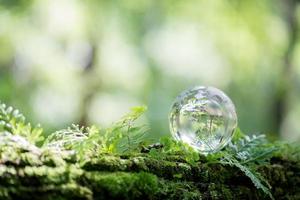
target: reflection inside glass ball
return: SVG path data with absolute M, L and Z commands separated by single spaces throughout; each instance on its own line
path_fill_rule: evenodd
M 237 118 L 234 105 L 228 96 L 219 89 L 212 87 L 206 87 L 200 86 L 183 92 L 178 96 L 171 109 L 169 118 L 170 122 L 170 129 L 174 138 L 188 144 L 198 151 L 204 154 L 215 152 L 223 148 L 231 140 L 233 133 L 237 126 Z

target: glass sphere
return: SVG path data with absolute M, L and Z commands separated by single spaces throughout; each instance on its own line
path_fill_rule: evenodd
M 213 87 L 208 87 L 200 86 L 189 90 L 183 91 L 177 98 L 171 108 L 169 119 L 171 134 L 175 139 L 186 143 L 201 153 L 206 154 L 219 151 L 229 143 L 237 126 L 237 117 L 234 105 L 230 99 L 225 93 L 218 89 Z

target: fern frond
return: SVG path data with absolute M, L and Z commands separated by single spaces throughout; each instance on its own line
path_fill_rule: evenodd
M 119 143 L 118 141 L 117 147 L 118 151 L 122 153 L 127 152 L 131 150 L 136 150 L 141 146 L 139 145 L 143 143 L 147 140 L 145 139 L 149 130 L 149 127 L 145 126 L 136 126 L 138 127 L 133 127 L 131 128 L 129 133 L 125 133 L 127 134 L 129 134 L 125 137 L 120 138 Z M 131 142 L 129 143 L 128 144 L 128 139 Z
M 81 144 L 83 140 L 87 139 L 87 133 L 84 132 L 84 128 L 77 125 L 72 124 L 72 126 L 62 130 L 57 131 L 54 133 L 48 136 L 44 143 L 44 147 L 45 146 L 57 149 L 72 150 L 77 146 Z
M 57 131 L 48 136 L 43 145 L 44 148 L 48 148 L 53 150 L 57 152 L 61 152 L 68 151 L 76 153 L 78 161 L 81 161 L 92 154 L 97 154 L 101 148 L 100 148 L 102 140 L 101 136 L 99 133 L 99 129 L 94 126 L 85 128 L 78 125 L 73 124 L 72 126 L 62 130 Z
M 241 164 L 238 160 L 228 157 L 226 157 L 222 159 L 219 163 L 224 164 L 237 167 L 239 169 L 250 179 L 257 189 L 260 189 L 266 194 L 273 200 L 274 200 L 274 198 L 270 191 L 271 187 L 269 183 L 257 172 L 253 170 L 245 165 Z M 264 182 L 265 184 L 262 183 Z
M 125 152 L 129 152 L 133 150 L 136 150 L 136 148 L 141 141 L 145 138 L 146 133 L 149 129 L 145 126 L 141 126 L 135 125 L 136 120 L 140 118 L 144 113 L 147 109 L 147 107 L 145 106 L 140 106 L 138 107 L 134 107 L 132 108 L 130 113 L 121 118 L 121 120 L 120 120 L 111 126 L 113 127 L 107 129 L 105 133 L 105 144 L 106 144 L 104 149 L 108 152 L 116 152 L 120 153 Z
M 242 163 L 257 162 L 263 162 L 270 158 L 274 152 L 278 150 L 279 148 L 275 146 L 269 146 L 267 141 L 265 137 L 265 135 L 255 135 L 251 136 L 245 136 L 241 138 L 234 143 L 231 142 L 226 149 L 226 151 L 233 155 L 236 159 L 241 161 Z
M 145 111 L 147 107 L 143 106 L 141 107 L 133 107 L 131 113 L 126 115 L 120 120 L 111 127 L 101 132 L 95 127 L 88 128 L 80 127 L 77 125 L 73 125 L 69 128 L 57 131 L 49 136 L 44 143 L 44 147 L 50 147 L 59 151 L 62 150 L 71 150 L 75 151 L 80 159 L 90 153 L 95 153 L 93 154 L 101 153 L 116 152 L 120 153 L 128 151 L 137 149 L 138 144 L 144 141 L 144 137 L 148 129 L 144 126 L 138 126 L 134 123 Z
M 1 103 L 0 106 L 0 132 L 6 131 L 14 135 L 19 135 L 24 137 L 30 141 L 30 142 L 35 143 L 39 142 L 44 139 L 43 138 L 42 134 L 43 130 L 39 125 L 35 127 L 32 127 L 31 124 L 26 122 L 23 114 L 18 111 L 20 110 L 15 109 L 12 107 L 7 107 L 5 104 Z
M 9 106 L 8 108 L 4 103 L 0 103 L 0 130 L 4 131 L 13 132 L 13 126 L 14 126 L 18 123 L 23 123 L 25 122 L 25 118 L 24 115 L 19 112 L 20 111 Z
M 251 136 L 243 135 L 240 131 L 240 136 L 230 143 L 224 150 L 214 154 L 207 156 L 209 163 L 217 163 L 224 164 L 237 167 L 239 169 L 251 180 L 257 189 L 260 189 L 272 199 L 274 199 L 270 191 L 271 187 L 269 183 L 264 179 L 259 172 L 257 172 L 258 165 L 262 165 L 267 163 L 271 157 L 280 148 L 275 145 L 269 143 L 266 139 L 265 135 L 255 135 Z

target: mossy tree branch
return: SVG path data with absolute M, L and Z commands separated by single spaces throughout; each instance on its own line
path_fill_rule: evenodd
M 14 146 L 14 151 L 8 151 L 4 149 L 0 150 L 0 199 L 142 199 L 256 199 L 269 199 L 265 195 L 255 188 L 251 181 L 238 169 L 231 167 L 209 162 L 204 156 L 196 163 L 192 164 L 187 163 L 181 155 L 170 155 L 163 159 L 154 158 L 147 153 L 127 155 L 103 154 L 89 158 L 82 163 L 76 162 L 74 152 L 57 152 L 47 150 Z M 300 199 L 300 193 L 299 187 L 300 181 L 300 162 L 283 156 L 273 155 L 270 164 L 259 166 L 259 171 L 262 175 L 272 186 L 272 193 L 276 199 Z

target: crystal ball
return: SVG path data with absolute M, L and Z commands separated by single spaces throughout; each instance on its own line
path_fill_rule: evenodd
M 213 87 L 198 86 L 194 88 L 184 91 L 177 97 L 171 108 L 169 119 L 171 134 L 177 140 L 186 143 L 199 152 L 205 154 L 216 152 L 220 150 L 230 142 L 237 125 L 237 117 L 234 104 L 231 100 L 225 93 L 218 89 Z

